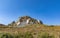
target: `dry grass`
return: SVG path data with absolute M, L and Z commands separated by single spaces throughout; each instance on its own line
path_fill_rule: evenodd
M 18 27 L 0 27 L 0 33 L 6 33 L 17 34 L 21 33 L 30 32 L 33 34 L 39 35 L 37 34 L 46 32 L 50 35 L 53 35 L 57 38 L 59 38 L 60 34 L 60 26 L 48 26 L 41 24 L 34 24 L 32 25 L 27 25 L 24 27 L 16 28 Z

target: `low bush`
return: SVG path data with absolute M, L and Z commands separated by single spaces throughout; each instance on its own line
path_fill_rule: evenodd
M 55 38 L 52 34 L 51 36 L 47 33 L 42 33 L 40 34 L 39 34 L 37 38 Z
M 13 38 L 13 36 L 9 34 L 4 34 L 0 37 L 3 38 Z

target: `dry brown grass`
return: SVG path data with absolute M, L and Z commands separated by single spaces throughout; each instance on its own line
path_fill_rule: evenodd
M 37 34 L 41 32 L 46 32 L 50 34 L 51 36 L 52 34 L 56 36 L 56 37 L 60 36 L 60 26 L 48 26 L 41 24 L 34 24 L 32 25 L 27 25 L 24 27 L 16 28 L 18 27 L 0 27 L 0 33 L 3 32 L 1 33 L 6 33 L 17 34 L 21 33 L 30 32 L 33 34 L 36 33 Z

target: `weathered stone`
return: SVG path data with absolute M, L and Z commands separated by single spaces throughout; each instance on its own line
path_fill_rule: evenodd
M 28 16 L 22 16 L 24 17 L 20 17 L 16 23 L 18 25 L 22 25 L 33 24 L 43 24 L 42 21 L 38 20 L 35 19 Z

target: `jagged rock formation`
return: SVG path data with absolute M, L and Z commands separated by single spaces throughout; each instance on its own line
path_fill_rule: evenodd
M 12 23 L 8 24 L 8 26 L 16 26 L 16 22 L 14 20 Z
M 9 25 L 16 26 L 23 26 L 31 24 L 43 24 L 43 22 L 39 20 L 37 20 L 33 18 L 32 18 L 29 16 L 22 16 L 24 17 L 19 17 L 19 18 L 16 22 L 14 21 Z
M 42 21 L 38 20 L 35 19 L 28 16 L 22 16 L 24 17 L 20 17 L 16 23 L 18 25 L 22 25 L 33 24 L 43 24 Z

